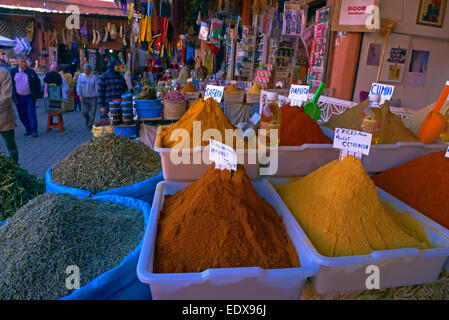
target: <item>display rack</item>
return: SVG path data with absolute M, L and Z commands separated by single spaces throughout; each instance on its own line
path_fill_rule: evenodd
M 308 77 L 308 83 L 312 90 L 318 87 L 322 81 L 326 82 L 326 70 L 328 61 L 330 37 L 329 15 L 330 11 L 330 7 L 325 7 L 316 11 L 314 31 L 314 37 L 312 41 L 312 46 L 310 54 L 310 59 L 309 63 L 310 67 Z

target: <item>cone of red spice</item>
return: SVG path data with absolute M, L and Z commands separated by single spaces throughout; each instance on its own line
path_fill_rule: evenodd
M 445 158 L 445 152 L 436 152 L 413 160 L 402 165 L 385 171 L 373 178 L 376 185 L 405 203 L 447 228 L 449 228 L 449 158 Z
M 310 116 L 305 113 L 303 107 L 293 107 L 288 104 L 281 108 L 282 117 L 280 135 L 280 146 L 300 146 L 304 144 L 332 144 L 332 140 L 325 136 L 317 122 L 313 120 Z

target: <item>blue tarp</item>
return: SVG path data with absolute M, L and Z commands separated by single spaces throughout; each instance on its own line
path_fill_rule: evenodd
M 0 46 L 3 47 L 14 47 L 16 43 L 16 40 L 13 40 L 6 37 L 0 35 Z
M 112 269 L 96 278 L 70 295 L 60 300 L 144 300 L 151 299 L 151 294 L 148 284 L 143 284 L 138 280 L 136 272 L 137 264 L 143 242 L 143 236 L 140 242 L 136 249 L 123 259 L 119 266 Z M 145 229 L 147 228 L 151 210 L 151 206 L 147 203 L 143 201 L 129 198 L 112 195 L 113 196 L 94 196 L 93 200 L 101 201 L 103 202 L 108 201 L 124 205 L 130 207 L 134 207 L 142 211 L 144 217 Z
M 98 196 L 115 195 L 137 199 L 145 201 L 151 204 L 153 200 L 154 195 L 157 183 L 163 181 L 163 174 L 159 173 L 158 175 L 147 180 L 128 186 L 113 189 L 96 194 Z M 76 188 L 59 185 L 53 182 L 51 174 L 51 168 L 47 170 L 45 179 L 46 185 L 46 191 L 54 193 L 68 193 L 73 195 L 79 198 L 86 198 L 91 196 L 95 194 L 88 191 Z
M 94 279 L 84 286 L 74 291 L 71 295 L 61 298 L 61 300 L 147 300 L 152 298 L 148 284 L 144 284 L 139 281 L 136 274 L 137 264 L 144 238 L 143 236 L 138 246 L 128 255 L 123 259 L 119 265 Z M 119 196 L 96 196 L 92 199 L 103 202 L 108 201 L 130 207 L 134 207 L 142 212 L 144 219 L 145 231 L 147 227 L 151 210 L 151 206 L 147 203 L 143 201 Z M 8 221 L 0 222 L 0 226 L 6 223 Z

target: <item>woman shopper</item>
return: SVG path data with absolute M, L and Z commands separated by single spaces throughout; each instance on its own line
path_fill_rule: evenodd
M 82 106 L 81 109 L 87 125 L 89 129 L 92 129 L 95 119 L 97 107 L 98 85 L 98 80 L 96 76 L 92 74 L 93 67 L 88 64 L 84 64 L 84 73 L 79 76 L 76 89 L 78 95 L 79 95 Z
M 15 140 L 15 129 L 16 125 L 14 115 L 12 100 L 12 79 L 9 71 L 3 68 L 0 68 L 0 134 L 5 142 L 10 156 L 14 161 L 18 162 L 18 149 Z
M 61 109 L 62 97 L 63 96 L 62 91 L 63 78 L 61 76 L 57 71 L 57 66 L 54 64 L 52 64 L 49 70 L 44 78 L 44 98 L 49 98 L 50 103 L 49 104 L 49 109 Z
M 67 93 L 68 99 L 68 103 L 63 102 L 62 105 L 62 110 L 67 112 L 71 112 L 75 110 L 73 109 L 74 103 L 74 98 L 72 94 L 71 93 L 74 86 L 73 77 L 72 79 L 71 69 L 69 65 L 65 65 L 61 73 L 61 76 L 66 80 L 68 87 Z

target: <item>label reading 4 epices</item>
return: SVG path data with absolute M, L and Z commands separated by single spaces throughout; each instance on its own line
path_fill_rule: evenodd
M 212 97 L 217 103 L 221 103 L 222 97 L 223 99 L 224 88 L 223 86 L 219 86 L 207 85 L 205 93 L 204 100 L 209 99 L 207 98 Z
M 337 149 L 358 153 L 366 155 L 369 155 L 371 144 L 372 138 L 372 134 L 367 133 L 348 129 L 337 128 L 335 129 L 334 142 L 333 147 Z

